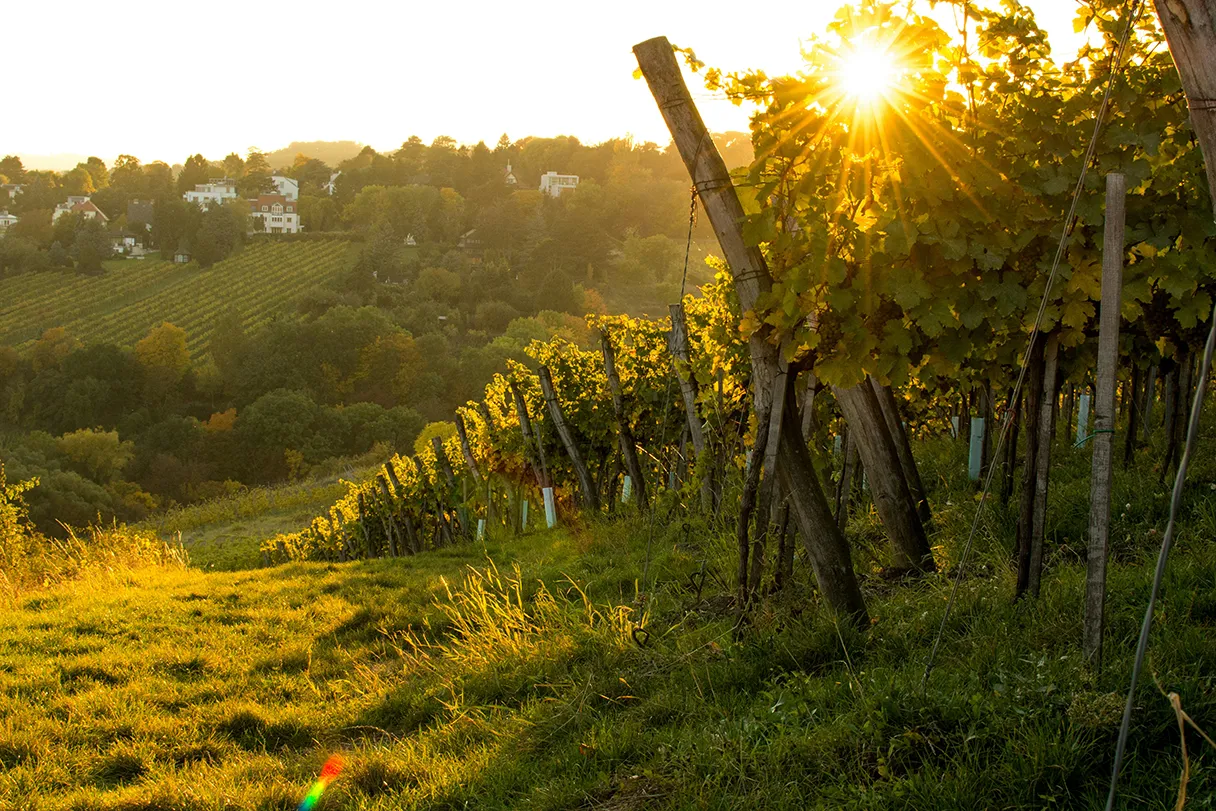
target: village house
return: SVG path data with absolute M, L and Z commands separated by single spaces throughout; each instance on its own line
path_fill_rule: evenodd
M 0 233 L 4 233 L 10 227 L 18 222 L 19 218 L 5 211 L 0 211 Z
M 86 196 L 73 195 L 69 197 L 67 201 L 56 206 L 51 219 L 56 222 L 62 215 L 81 215 L 85 220 L 98 219 L 103 223 L 108 222 L 108 217 Z
M 541 176 L 539 190 L 553 197 L 559 197 L 563 192 L 572 190 L 578 186 L 580 176 L 560 174 L 554 171 L 550 171 Z
M 228 200 L 233 200 L 238 198 L 235 180 L 226 179 L 213 179 L 204 184 L 196 184 L 194 191 L 187 191 L 183 196 L 185 200 L 207 208 L 217 204 L 221 204 Z
M 297 233 L 301 231 L 298 208 L 298 203 L 280 194 L 262 194 L 255 200 L 250 201 L 252 217 L 260 219 L 265 233 Z
M 283 176 L 274 175 L 271 179 L 274 184 L 278 194 L 282 195 L 288 200 L 294 202 L 298 200 L 299 192 L 299 183 L 296 179 Z

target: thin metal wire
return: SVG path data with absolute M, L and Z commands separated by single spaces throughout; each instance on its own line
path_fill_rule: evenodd
M 1106 810 L 1113 811 L 1118 780 L 1126 747 L 1136 687 L 1142 668 L 1152 624 L 1155 604 L 1158 597 L 1175 534 L 1177 516 L 1181 503 L 1187 468 L 1196 443 L 1199 425 L 1216 338 L 1216 307 L 1214 307 L 1211 324 L 1206 342 L 1200 376 L 1193 400 L 1185 446 L 1175 477 L 1167 526 L 1158 558 L 1151 591 L 1140 633 L 1117 743 Z
M 681 284 L 680 303 L 684 301 L 691 245 L 696 213 L 697 190 L 694 185 L 691 195 L 685 257 Z M 651 560 L 654 531 L 654 524 L 657 502 L 652 499 L 648 527 L 646 553 L 643 570 L 642 583 L 646 584 L 649 577 L 649 568 Z M 672 389 L 672 370 L 668 371 L 664 406 L 661 417 L 663 421 L 659 445 L 660 451 L 665 445 L 666 436 L 669 421 Z M 697 154 L 699 158 L 701 148 L 699 143 Z
M 1128 20 L 1115 53 L 1101 103 L 1096 116 L 1093 130 L 1073 193 L 1068 213 L 1064 221 L 1061 235 L 1023 359 L 1017 382 L 1007 403 L 994 456 L 999 456 L 1008 435 L 1034 347 L 1050 297 L 1050 293 L 1067 245 L 1076 217 L 1076 212 L 1090 164 L 1093 158 L 1115 81 L 1122 68 L 1126 48 L 1131 32 L 1143 6 L 1143 0 L 1133 0 Z M 922 690 L 927 686 L 947 623 L 955 603 L 965 567 L 969 558 L 997 466 L 989 465 L 974 518 L 958 564 L 956 576 L 926 666 L 921 685 Z

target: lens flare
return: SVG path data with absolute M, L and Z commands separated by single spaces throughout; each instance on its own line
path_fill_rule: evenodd
M 899 67 L 889 52 L 884 49 L 865 44 L 861 44 L 852 47 L 842 56 L 838 70 L 837 80 L 844 93 L 860 102 L 874 102 L 882 99 L 895 87 L 899 78 Z
M 324 765 L 318 780 L 314 783 L 305 797 L 298 807 L 298 811 L 311 811 L 314 807 L 330 783 L 339 776 L 344 766 L 344 761 L 340 755 L 336 754 L 328 759 Z

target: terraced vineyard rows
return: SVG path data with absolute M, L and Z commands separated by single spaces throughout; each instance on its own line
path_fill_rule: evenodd
M 28 274 L 0 281 L 0 343 L 19 346 L 30 343 L 49 328 L 61 326 L 86 343 L 108 342 L 131 346 L 162 320 L 186 329 L 192 355 L 199 356 L 204 351 L 215 319 L 231 308 L 239 312 L 247 329 L 256 326 L 277 314 L 290 315 L 293 303 L 304 293 L 338 277 L 352 262 L 349 243 L 338 241 L 265 244 L 251 247 L 205 271 L 192 264 L 181 266 L 165 261 L 146 262 L 120 261 L 107 264 L 107 273 L 99 278 L 56 273 Z

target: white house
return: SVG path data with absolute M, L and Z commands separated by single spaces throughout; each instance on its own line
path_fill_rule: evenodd
M 205 184 L 196 184 L 194 191 L 188 191 L 182 196 L 188 201 L 206 208 L 216 204 L 221 204 L 226 201 L 236 199 L 237 193 L 235 180 L 226 179 L 213 179 Z
M 299 189 L 299 183 L 297 179 L 276 175 L 271 178 L 279 195 L 283 195 L 287 200 L 294 201 L 298 201 Z
M 567 175 L 549 171 L 540 177 L 540 190 L 554 197 L 559 197 L 563 192 L 572 190 L 578 186 L 579 180 L 578 175 Z
M 0 233 L 4 233 L 11 226 L 15 224 L 19 221 L 19 218 L 5 211 L 0 211 Z
M 301 229 L 297 201 L 288 199 L 282 194 L 262 194 L 255 200 L 251 200 L 251 216 L 261 219 L 264 231 L 268 233 L 299 233 Z
M 67 201 L 56 206 L 51 219 L 56 221 L 65 214 L 82 216 L 86 219 L 98 219 L 103 223 L 108 222 L 108 217 L 86 196 L 73 195 L 69 197 Z

